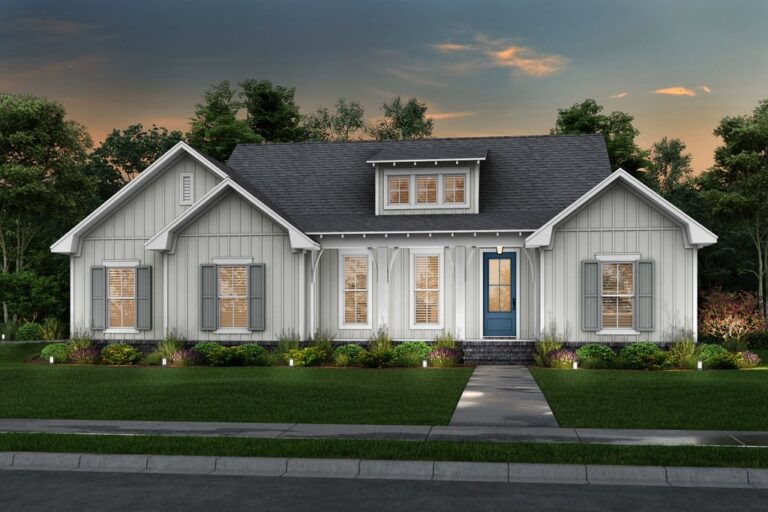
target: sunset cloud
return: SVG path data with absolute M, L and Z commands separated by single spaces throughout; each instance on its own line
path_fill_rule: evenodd
M 610 96 L 610 98 L 615 99 L 620 99 L 625 97 L 629 95 L 628 94 L 627 92 L 619 92 L 621 93 L 614 94 Z
M 652 91 L 655 94 L 675 96 L 686 96 L 691 97 L 696 96 L 696 92 L 689 88 L 678 86 L 663 88 Z
M 477 114 L 476 112 L 466 111 L 462 112 L 453 112 L 433 113 L 427 114 L 427 117 L 431 118 L 435 120 L 444 120 L 461 118 L 473 116 Z
M 556 55 L 539 55 L 529 48 L 522 46 L 510 46 L 500 50 L 487 52 L 497 66 L 515 68 L 527 75 L 538 77 L 548 76 L 555 73 L 564 67 L 568 60 L 562 56 Z
M 707 94 L 711 93 L 712 91 L 713 90 L 709 87 L 705 85 L 702 85 L 698 87 L 698 89 Z
M 440 51 L 445 52 L 454 52 L 465 51 L 471 49 L 471 45 L 448 43 L 441 43 L 437 44 L 433 44 L 432 47 Z

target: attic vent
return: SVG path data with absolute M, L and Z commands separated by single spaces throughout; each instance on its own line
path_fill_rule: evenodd
M 194 191 L 193 180 L 193 174 L 182 174 L 180 178 L 180 205 L 191 205 L 193 202 Z

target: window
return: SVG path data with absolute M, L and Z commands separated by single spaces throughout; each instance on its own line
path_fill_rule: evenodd
M 218 275 L 218 301 L 219 329 L 247 329 L 248 315 L 247 278 L 247 267 L 243 265 L 223 265 L 217 267 Z
M 602 310 L 602 329 L 633 329 L 634 291 L 634 263 L 601 263 Z
M 508 312 L 512 311 L 511 304 L 512 289 L 511 284 L 511 259 L 507 258 L 499 259 L 488 259 L 488 312 Z
M 416 200 L 417 204 L 437 204 L 438 178 L 436 175 L 431 175 L 427 176 L 417 176 L 416 181 Z
M 130 329 L 136 327 L 136 270 L 132 267 L 111 267 L 107 269 L 108 315 L 108 328 L 126 328 Z
M 180 205 L 189 205 L 193 204 L 194 194 L 194 187 L 193 174 L 188 173 L 180 175 Z
M 342 299 L 342 326 L 369 326 L 369 263 L 367 254 L 347 254 L 341 253 Z
M 414 328 L 430 326 L 437 326 L 441 325 L 442 279 L 441 258 L 440 254 L 424 254 L 414 251 L 413 258 L 412 275 L 413 297 L 412 323 Z
M 409 196 L 410 180 L 409 176 L 388 176 L 388 182 L 389 204 L 399 205 L 402 204 L 409 204 L 410 201 Z
M 465 202 L 465 175 L 446 175 L 444 178 L 444 203 L 448 204 L 463 203 Z

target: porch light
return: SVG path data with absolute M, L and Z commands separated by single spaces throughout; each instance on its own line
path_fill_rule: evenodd
M 49 364 L 54 364 L 54 356 L 50 356 L 49 359 Z
M 167 366 L 167 358 L 162 358 L 162 366 Z
M 578 362 L 576 361 L 574 361 L 572 365 L 573 370 L 577 370 L 578 368 Z
M 290 358 L 288 362 L 289 366 L 290 367 L 294 367 L 294 359 L 292 358 Z
M 423 361 L 422 359 L 422 368 L 427 368 L 428 366 L 428 362 L 425 358 Z
M 702 361 L 698 361 L 697 364 L 697 370 L 703 370 L 703 363 Z
M 500 255 L 503 253 L 503 246 L 499 245 L 497 246 L 496 247 L 496 252 L 499 256 Z

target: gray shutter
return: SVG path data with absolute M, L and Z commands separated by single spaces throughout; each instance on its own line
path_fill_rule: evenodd
M 587 331 L 595 331 L 599 330 L 600 322 L 600 299 L 599 264 L 595 261 L 584 261 L 582 267 L 582 291 L 583 295 L 582 306 L 582 330 Z
M 91 267 L 91 328 L 95 330 L 104 330 L 106 327 L 106 273 L 104 267 Z
M 217 302 L 216 279 L 216 265 L 205 264 L 201 266 L 201 330 L 206 331 L 212 331 L 217 329 Z
M 140 266 L 136 268 L 136 324 L 138 330 L 150 330 L 152 322 L 152 311 L 151 298 L 152 294 L 151 277 L 151 266 Z
M 253 264 L 249 266 L 248 297 L 249 301 L 249 330 L 261 331 L 265 330 L 265 264 Z
M 636 327 L 638 331 L 654 331 L 653 320 L 653 261 L 640 261 L 637 263 L 636 290 Z

